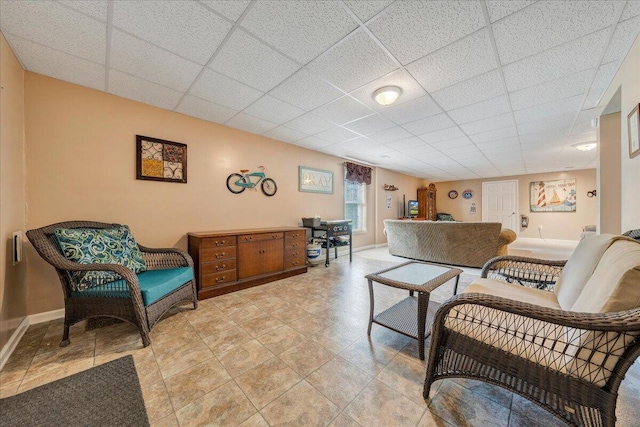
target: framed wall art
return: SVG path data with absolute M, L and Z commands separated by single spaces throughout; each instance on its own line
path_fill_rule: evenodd
M 530 212 L 576 212 L 576 179 L 566 179 L 564 180 L 534 181 L 530 183 Z
M 187 183 L 187 145 L 180 143 L 138 135 L 136 135 L 136 179 L 183 183 Z
M 627 118 L 628 124 L 629 153 L 631 159 L 640 154 L 640 103 L 634 107 L 634 108 L 629 114 Z
M 317 169 L 304 166 L 299 166 L 299 192 L 310 192 L 328 194 L 334 194 L 334 172 L 326 170 Z

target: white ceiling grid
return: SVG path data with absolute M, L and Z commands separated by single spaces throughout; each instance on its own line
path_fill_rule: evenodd
M 487 1 L 339 0 L 313 1 L 259 0 L 147 1 L 96 0 L 92 1 L 0 0 L 0 28 L 25 69 L 205 120 L 215 122 L 329 154 L 357 159 L 414 176 L 437 181 L 590 168 L 596 166 L 596 152 L 580 152 L 571 145 L 597 139 L 589 120 L 598 115 L 597 104 L 640 31 L 640 1 Z M 372 99 L 372 92 L 385 85 L 401 86 L 403 93 L 394 106 L 382 107 Z

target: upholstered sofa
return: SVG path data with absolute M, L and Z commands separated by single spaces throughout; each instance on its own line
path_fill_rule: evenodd
M 507 255 L 507 245 L 516 239 L 515 233 L 511 230 L 502 228 L 501 223 L 483 222 L 422 221 L 394 220 L 383 220 L 390 254 L 407 258 L 443 264 L 464 266 L 480 268 L 490 259 L 499 255 Z
M 617 393 L 626 372 L 640 354 L 640 242 L 623 236 L 596 235 L 583 238 L 568 261 L 554 261 L 508 256 L 498 257 L 486 264 L 480 277 L 472 282 L 463 292 L 443 304 L 436 313 L 432 330 L 431 346 L 425 381 L 424 396 L 428 397 L 431 384 L 438 379 L 457 377 L 471 378 L 498 385 L 521 395 L 549 411 L 569 424 L 577 426 L 614 426 Z

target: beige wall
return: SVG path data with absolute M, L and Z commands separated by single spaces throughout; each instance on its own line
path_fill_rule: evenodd
M 548 239 L 573 240 L 579 240 L 582 229 L 585 225 L 596 223 L 596 198 L 588 198 L 585 193 L 596 188 L 596 169 L 588 169 L 561 173 L 532 174 L 516 176 L 436 183 L 436 207 L 438 212 L 451 213 L 456 220 L 471 221 L 482 221 L 482 182 L 514 180 L 518 180 L 518 215 L 527 215 L 529 219 L 529 226 L 526 230 L 518 229 L 519 237 L 539 238 L 538 226 L 543 225 L 543 238 Z M 577 181 L 576 212 L 530 212 L 529 203 L 529 184 L 533 181 L 561 179 L 569 179 L 574 177 Z M 473 199 L 463 199 L 462 192 L 467 189 L 472 189 L 474 193 Z M 448 194 L 449 190 L 456 190 L 460 195 L 455 199 L 449 199 Z M 471 203 L 476 203 L 477 214 L 470 214 Z
M 627 116 L 640 101 L 640 35 L 635 41 L 610 85 L 604 94 L 598 106 L 600 112 L 606 107 L 619 88 L 621 88 L 621 118 L 620 122 L 621 166 L 621 231 L 640 228 L 640 156 L 630 159 L 629 154 Z
M 384 227 L 383 222 L 386 219 L 397 219 L 402 215 L 403 195 L 405 195 L 405 200 L 415 200 L 417 196 L 417 189 L 422 186 L 422 180 L 395 172 L 383 169 L 377 169 L 376 180 L 376 188 L 378 196 L 376 202 L 377 221 L 376 234 L 376 244 L 383 244 L 387 241 L 383 231 Z M 399 190 L 395 191 L 384 191 L 384 184 L 395 186 Z M 391 198 L 391 209 L 387 209 L 387 196 Z
M 25 262 L 12 266 L 12 237 L 14 231 L 25 231 L 25 180 L 24 157 L 24 72 L 2 34 L 0 34 L 0 200 L 0 235 L 2 239 L 0 243 L 0 349 L 4 347 L 11 335 L 26 316 L 26 299 Z
M 620 142 L 621 138 L 620 124 L 621 118 L 620 112 L 600 116 L 598 156 L 599 167 L 598 172 L 597 216 L 598 232 L 618 234 L 623 232 L 621 226 L 621 146 Z
M 343 218 L 343 160 L 335 157 L 132 101 L 28 72 L 25 76 L 27 187 L 27 229 L 72 219 L 86 219 L 128 224 L 139 242 L 145 245 L 187 247 L 186 232 L 242 228 L 295 225 L 301 222 L 300 218 L 318 214 L 325 219 Z M 185 143 L 188 147 L 188 184 L 135 180 L 135 138 L 136 134 Z M 27 251 L 29 266 L 28 284 L 29 288 L 28 312 L 35 313 L 62 308 L 62 293 L 53 270 L 29 247 Z M 393 179 L 415 192 L 417 179 L 378 169 L 374 172 L 374 183 L 368 187 L 367 233 L 354 235 L 354 247 L 371 245 L 382 240 L 377 229 L 381 216 L 377 193 L 379 180 Z M 258 190 L 248 190 L 237 196 L 226 190 L 225 182 L 228 175 L 242 168 L 253 169 L 259 165 L 268 166 L 268 173 L 279 185 L 275 197 L 266 197 Z M 298 169 L 299 165 L 333 171 L 335 175 L 335 193 L 330 195 L 298 192 Z

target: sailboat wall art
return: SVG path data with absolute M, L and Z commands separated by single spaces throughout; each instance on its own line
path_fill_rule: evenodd
M 567 179 L 563 180 L 537 181 L 530 183 L 530 212 L 576 212 L 576 196 L 577 192 L 576 183 L 576 179 Z

